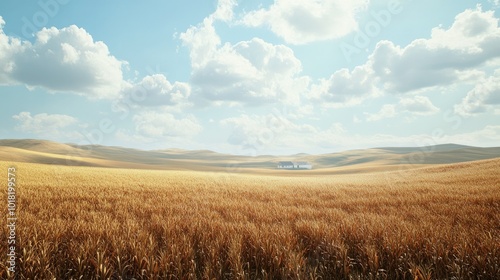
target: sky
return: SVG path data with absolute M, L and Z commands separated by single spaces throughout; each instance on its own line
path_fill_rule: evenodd
M 453 143 L 484 147 L 500 145 L 500 4 L 498 0 L 470 1 L 353 0 L 239 1 L 230 0 L 142 1 L 7 0 L 0 3 L 0 139 L 43 139 L 74 144 L 121 146 L 146 150 L 176 148 L 194 150 L 206 149 L 224 153 L 248 155 L 311 153 L 315 154 L 376 147 L 419 146 Z

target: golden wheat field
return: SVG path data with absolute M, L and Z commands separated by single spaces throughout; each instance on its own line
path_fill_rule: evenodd
M 287 177 L 283 176 L 183 171 L 157 171 L 57 166 L 23 163 L 14 164 L 17 170 L 16 279 L 498 279 L 500 272 L 500 159 L 475 162 L 414 169 L 400 172 Z M 2 262 L 1 279 L 9 278 L 6 262 Z M 7 183 L 7 163 L 3 162 L 1 180 Z M 7 252 L 7 242 L 1 242 L 1 252 Z M 2 227 L 5 237 L 8 233 L 7 227 Z

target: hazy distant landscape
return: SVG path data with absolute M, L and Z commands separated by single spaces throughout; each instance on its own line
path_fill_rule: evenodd
M 481 148 L 454 144 L 448 144 L 424 147 L 375 148 L 362 150 L 355 150 L 336 153 L 315 155 L 302 154 L 277 156 L 245 156 L 222 154 L 207 150 L 194 151 L 178 149 L 147 151 L 127 148 L 92 145 L 85 146 L 72 144 L 66 144 L 41 140 L 0 140 L 0 155 L 4 160 L 11 161 L 61 165 L 143 169 L 182 170 L 256 173 L 269 171 L 290 173 L 294 171 L 276 170 L 277 162 L 284 160 L 307 161 L 313 164 L 313 170 L 308 170 L 308 174 L 319 173 L 323 174 L 343 172 L 351 173 L 365 171 L 382 171 L 398 168 L 402 165 L 416 167 L 423 165 L 456 163 L 500 157 L 500 147 Z

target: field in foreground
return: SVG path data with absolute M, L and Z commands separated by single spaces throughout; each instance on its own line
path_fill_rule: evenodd
M 156 171 L 54 166 L 23 163 L 17 163 L 17 254 L 16 267 L 18 279 L 311 279 L 494 279 L 500 274 L 500 160 L 490 160 L 409 170 L 402 172 L 306 177 L 283 177 L 185 171 Z M 7 182 L 7 162 L 0 164 L 2 182 Z M 2 260 L 0 278 L 7 278 L 6 262 Z M 7 241 L 0 243 L 1 252 L 7 252 Z M 7 228 L 2 226 L 3 236 L 8 236 Z M 2 199 L 7 200 L 5 190 Z

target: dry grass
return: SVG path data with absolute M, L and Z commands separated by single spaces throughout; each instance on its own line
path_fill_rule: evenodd
M 500 159 L 480 162 L 406 171 L 397 173 L 303 177 L 263 176 L 181 171 L 155 171 L 52 166 L 23 163 L 18 163 L 18 226 L 17 230 L 18 256 L 18 279 L 417 279 L 496 279 L 500 273 Z M 7 163 L 1 162 L 1 182 L 6 182 Z M 3 261 L 0 278 L 7 278 L 6 265 Z M 1 242 L 0 251 L 7 252 L 7 242 Z M 2 227 L 5 237 L 8 228 Z

